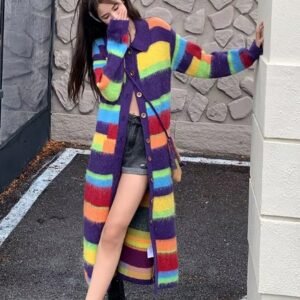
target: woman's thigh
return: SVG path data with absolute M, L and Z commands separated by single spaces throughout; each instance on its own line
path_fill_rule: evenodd
M 119 182 L 114 200 L 109 212 L 106 222 L 104 227 L 108 226 L 112 229 L 126 231 L 138 207 L 147 188 L 147 175 L 143 175 L 122 173 Z

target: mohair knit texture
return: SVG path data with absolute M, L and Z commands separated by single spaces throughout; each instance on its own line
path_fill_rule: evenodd
M 175 287 L 179 281 L 179 266 L 176 229 L 176 209 L 170 163 L 166 136 L 149 104 L 145 102 L 144 95 L 151 100 L 166 129 L 170 130 L 171 73 L 177 71 L 194 77 L 205 78 L 220 78 L 240 72 L 251 66 L 262 53 L 262 48 L 258 48 L 254 40 L 249 49 L 244 48 L 208 53 L 197 44 L 182 37 L 174 31 L 170 25 L 160 18 L 150 16 L 150 18 L 134 20 L 136 31 L 134 40 L 130 43 L 128 28 L 129 20 L 111 20 L 107 30 L 107 36 L 94 40 L 92 55 L 95 80 L 101 94 L 97 114 L 96 128 L 90 148 L 91 152 L 86 170 L 84 190 L 83 213 L 83 252 L 85 281 L 89 284 L 96 258 L 96 254 L 103 227 L 114 199 L 121 174 L 122 160 L 125 147 L 127 122 L 132 93 L 136 94 L 142 124 L 148 169 L 148 187 L 128 228 L 124 241 L 119 262 L 115 274 L 126 280 L 140 284 L 154 284 L 156 294 L 161 288 Z M 141 89 L 135 87 L 124 71 L 124 66 Z M 147 257 L 147 250 L 151 246 L 153 250 L 153 257 Z

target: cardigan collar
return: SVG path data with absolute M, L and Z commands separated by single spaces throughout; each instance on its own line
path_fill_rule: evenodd
M 142 18 L 141 19 L 137 19 L 133 20 L 135 27 L 136 31 L 134 39 L 130 45 L 130 46 L 134 48 L 142 51 L 146 51 L 148 48 L 150 44 L 150 32 L 149 27 L 147 21 Z

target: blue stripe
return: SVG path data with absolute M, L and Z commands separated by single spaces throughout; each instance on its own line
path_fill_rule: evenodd
M 128 45 L 127 44 L 114 41 L 115 40 L 108 39 L 107 44 L 107 52 L 111 54 L 115 55 L 119 57 L 123 57 L 128 47 Z
M 160 278 L 164 279 L 175 276 L 178 276 L 178 269 L 170 271 L 159 271 L 158 273 Z
M 100 54 L 100 51 L 99 46 L 104 45 L 105 45 L 104 40 L 101 38 L 94 40 L 92 47 L 92 56 L 97 55 L 95 54 Z
M 163 187 L 167 187 L 171 185 L 172 184 L 171 177 L 169 176 L 166 176 L 162 177 L 154 178 L 154 189 L 162 188 Z
M 112 186 L 112 179 L 98 179 L 94 178 L 87 174 L 86 174 L 85 178 L 87 182 L 95 186 L 100 187 L 106 187 L 108 188 Z
M 105 110 L 102 106 L 102 108 L 98 110 L 97 121 L 100 121 L 108 123 L 117 124 L 118 124 L 119 120 L 119 111 L 115 111 Z
M 176 35 L 176 44 L 179 44 L 178 49 L 177 56 L 175 57 L 173 57 L 172 68 L 174 70 L 176 70 L 181 62 L 185 53 L 187 42 L 188 41 L 177 34 Z M 175 45 L 175 49 L 176 51 L 176 47 Z
M 93 69 L 99 68 L 103 68 L 106 64 L 106 60 L 96 60 L 94 61 L 93 62 Z
M 154 106 L 156 111 L 159 113 L 161 113 L 163 111 L 170 109 L 170 102 L 168 101 L 166 101 L 157 106 Z M 155 113 L 148 103 L 146 103 L 146 108 L 148 116 L 156 115 L 155 114 Z
M 233 65 L 236 73 L 241 71 L 245 69 L 245 67 L 240 58 L 240 49 L 231 49 L 233 50 L 229 50 L 232 60 Z

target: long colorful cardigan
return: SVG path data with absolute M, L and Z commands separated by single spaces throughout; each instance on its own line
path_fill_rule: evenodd
M 250 48 L 233 49 L 228 51 L 207 53 L 198 45 L 181 37 L 166 22 L 158 17 L 135 20 L 136 34 L 133 42 L 129 45 L 128 20 L 114 20 L 109 24 L 106 37 L 99 38 L 94 41 L 92 54 L 95 79 L 101 94 L 97 115 L 96 129 L 93 137 L 85 179 L 83 209 L 83 255 L 85 280 L 89 285 L 96 258 L 97 248 L 101 233 L 113 201 L 121 174 L 122 159 L 126 140 L 126 127 L 132 92 L 136 93 L 142 123 L 148 168 L 148 187 L 130 224 L 124 241 L 118 266 L 115 274 L 129 281 L 141 284 L 155 284 L 155 294 L 161 288 L 177 286 L 179 279 L 179 267 L 175 219 L 176 210 L 166 136 L 150 106 L 144 100 L 144 95 L 150 99 L 163 121 L 165 128 L 170 129 L 171 73 L 177 71 L 191 76 L 205 78 L 214 78 L 228 76 L 242 71 L 252 65 L 262 52 L 262 48 L 258 48 L 254 41 Z M 124 65 L 132 77 L 139 85 L 139 89 L 134 86 L 124 71 Z M 153 257 L 146 252 L 152 247 Z

